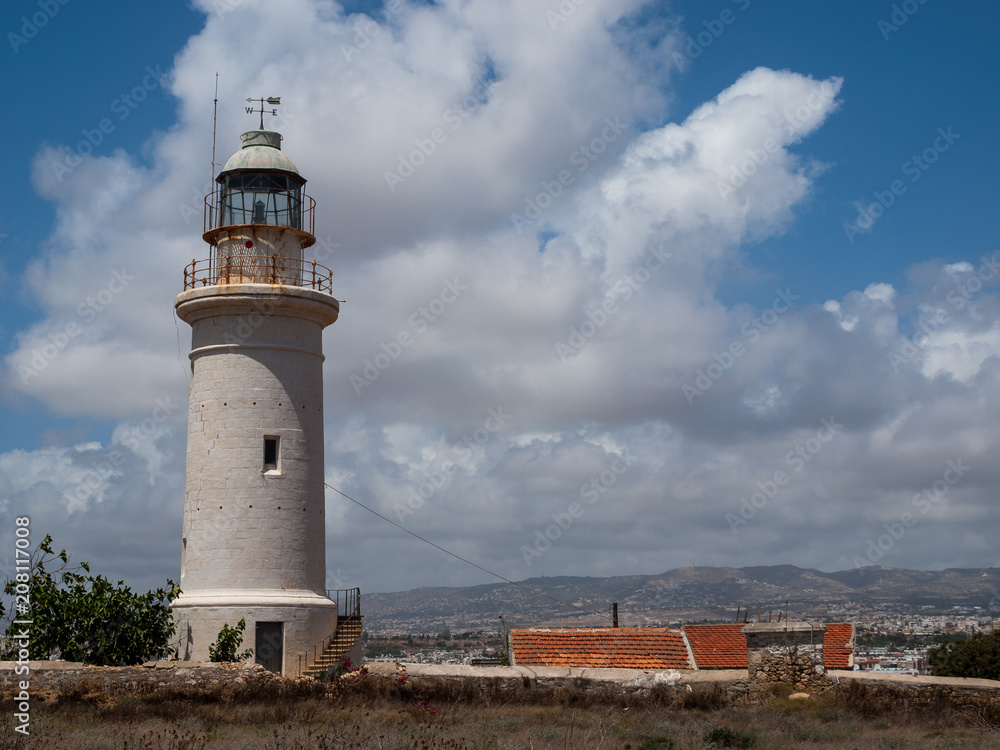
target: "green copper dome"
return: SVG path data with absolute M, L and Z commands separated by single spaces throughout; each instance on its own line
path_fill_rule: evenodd
M 245 132 L 241 137 L 243 144 L 241 149 L 230 157 L 216 181 L 222 182 L 228 173 L 238 171 L 256 171 L 273 170 L 294 174 L 302 179 L 294 162 L 281 151 L 280 145 L 282 137 L 278 132 L 259 130 Z

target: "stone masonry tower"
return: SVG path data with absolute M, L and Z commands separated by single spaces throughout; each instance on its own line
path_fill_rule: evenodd
M 254 648 L 256 661 L 286 676 L 302 669 L 304 657 L 338 629 L 338 605 L 326 593 L 322 340 L 322 329 L 338 320 L 339 302 L 331 295 L 331 271 L 302 255 L 314 242 L 314 201 L 302 192 L 306 181 L 281 149 L 282 135 L 262 128 L 242 134 L 242 148 L 230 158 L 217 178 L 219 185 L 207 198 L 203 239 L 210 245 L 209 259 L 192 261 L 185 271 L 184 291 L 174 301 L 178 316 L 192 326 L 191 378 L 180 586 L 183 592 L 173 604 L 181 659 L 206 660 L 223 624 L 233 626 L 245 618 L 244 647 Z

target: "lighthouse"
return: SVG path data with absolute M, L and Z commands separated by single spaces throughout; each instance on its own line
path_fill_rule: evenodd
M 192 327 L 191 370 L 180 586 L 183 592 L 173 603 L 180 659 L 205 661 L 223 626 L 246 622 L 243 647 L 253 648 L 257 662 L 282 675 L 300 674 L 331 649 L 339 625 L 343 641 L 345 620 L 361 623 L 358 590 L 334 593 L 326 591 L 322 331 L 338 319 L 339 303 L 332 294 L 332 271 L 305 256 L 314 242 L 315 202 L 304 191 L 306 180 L 283 150 L 281 134 L 261 128 L 242 134 L 242 147 L 226 162 L 205 205 L 204 241 L 209 245 L 208 258 L 192 261 L 184 271 L 184 290 L 175 299 L 176 314 Z

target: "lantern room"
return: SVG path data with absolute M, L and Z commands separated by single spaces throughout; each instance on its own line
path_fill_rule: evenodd
M 304 271 L 312 272 L 312 266 L 304 263 L 302 250 L 315 243 L 314 228 L 314 200 L 304 193 L 305 178 L 301 176 L 295 164 L 281 149 L 282 134 L 264 130 L 253 130 L 242 134 L 242 148 L 231 156 L 216 179 L 219 185 L 205 200 L 205 221 L 203 238 L 211 245 L 211 283 L 258 283 L 301 284 Z

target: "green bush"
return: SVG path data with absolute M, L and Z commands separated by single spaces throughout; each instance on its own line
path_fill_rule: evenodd
M 995 631 L 989 634 L 977 633 L 967 640 L 944 644 L 929 651 L 928 656 L 932 675 L 988 679 L 996 680 L 1000 679 L 1000 631 Z
M 669 739 L 661 737 L 647 739 L 640 745 L 639 750 L 675 750 L 675 744 Z
M 726 727 L 717 727 L 706 734 L 704 738 L 705 743 L 711 747 L 720 747 L 751 748 L 755 746 L 757 741 L 756 733 L 750 731 L 743 732 Z
M 103 666 L 127 666 L 174 655 L 168 644 L 176 631 L 169 603 L 180 594 L 180 588 L 168 578 L 166 587 L 141 594 L 134 593 L 121 580 L 114 584 L 102 575 L 91 575 L 88 561 L 69 569 L 69 557 L 65 549 L 54 553 L 50 534 L 31 555 L 27 565 L 29 572 L 20 573 L 6 582 L 3 593 L 15 597 L 14 606 L 9 614 L 0 602 L 0 619 L 6 620 L 6 647 L 1 654 L 4 659 L 15 659 L 25 645 L 31 660 L 46 660 L 55 654 L 65 660 Z M 25 627 L 12 621 L 28 618 L 32 624 Z M 62 566 L 51 572 L 46 567 L 59 560 Z
M 245 619 L 241 619 L 234 628 L 230 628 L 228 624 L 224 624 L 217 637 L 217 641 L 209 646 L 210 662 L 239 662 L 248 660 L 253 657 L 253 649 L 248 649 L 241 653 L 236 652 L 242 643 L 245 626 Z

